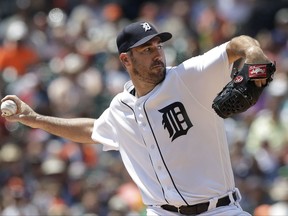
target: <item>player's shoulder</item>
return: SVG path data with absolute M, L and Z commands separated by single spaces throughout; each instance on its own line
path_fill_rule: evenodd
M 175 66 L 167 66 L 166 69 L 166 76 L 170 76 L 174 74 L 175 74 L 175 73 L 178 69 L 179 65 Z
M 133 104 L 135 100 L 135 96 L 131 93 L 134 88 L 134 87 L 131 81 L 128 81 L 124 86 L 124 88 L 122 92 L 120 92 L 113 97 L 110 104 L 110 108 L 115 108 L 119 110 L 121 110 L 123 109 L 123 105 L 128 104 Z
M 126 96 L 123 95 L 126 95 L 122 92 L 121 92 L 117 94 L 112 98 L 112 99 L 110 103 L 110 107 L 113 106 L 118 106 L 120 103 L 122 98 Z

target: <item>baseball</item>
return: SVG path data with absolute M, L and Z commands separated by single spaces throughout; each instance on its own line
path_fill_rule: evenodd
M 10 116 L 16 114 L 17 110 L 17 106 L 15 102 L 12 100 L 8 100 L 4 101 L 1 105 L 1 111 L 4 117 L 5 116 Z

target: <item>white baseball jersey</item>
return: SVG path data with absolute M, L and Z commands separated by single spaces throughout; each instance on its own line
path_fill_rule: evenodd
M 131 81 L 125 84 L 124 91 L 116 96 L 112 101 L 109 108 L 95 122 L 92 136 L 93 140 L 103 143 L 105 150 L 119 150 L 124 164 L 132 178 L 138 186 L 142 194 L 143 202 L 147 205 L 159 205 L 168 203 L 175 206 L 186 205 L 191 205 L 206 201 L 213 197 L 220 196 L 234 189 L 234 182 L 225 132 L 223 119 L 219 118 L 211 107 L 213 99 L 228 81 L 231 69 L 228 61 L 226 43 L 211 50 L 200 56 L 194 57 L 175 67 L 167 68 L 166 79 L 145 96 L 138 98 L 131 94 L 134 87 Z

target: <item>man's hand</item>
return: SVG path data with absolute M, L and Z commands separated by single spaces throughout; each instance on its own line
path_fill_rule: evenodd
M 267 81 L 267 79 L 259 79 L 261 80 L 256 80 L 254 81 L 256 86 L 260 88 L 261 87 L 266 85 Z
M 31 107 L 14 95 L 7 95 L 1 100 L 1 104 L 2 103 L 7 100 L 12 100 L 16 103 L 17 107 L 17 111 L 16 114 L 9 116 L 3 116 L 3 114 L 2 113 L 2 117 L 5 117 L 6 120 L 13 122 L 19 122 L 33 128 L 35 127 L 33 124 L 33 119 L 35 119 L 37 114 Z
M 241 113 L 245 111 L 255 104 L 258 100 L 261 94 L 264 89 L 273 79 L 272 77 L 276 69 L 276 65 L 272 63 L 266 64 L 247 64 L 245 63 L 241 70 L 235 69 L 233 72 L 233 79 L 225 86 L 221 92 L 219 92 L 213 101 L 212 107 L 219 116 L 223 118 L 227 118 L 233 115 Z M 255 86 L 258 84 L 260 86 Z

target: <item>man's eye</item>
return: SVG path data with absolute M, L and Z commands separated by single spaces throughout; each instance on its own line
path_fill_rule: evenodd
M 145 54 L 149 54 L 156 50 L 162 50 L 163 49 L 163 45 L 162 44 L 158 44 L 160 45 L 157 45 L 157 47 L 147 47 L 142 50 L 142 53 Z
M 147 53 L 151 51 L 151 49 L 152 48 L 148 47 L 144 49 L 144 52 Z

